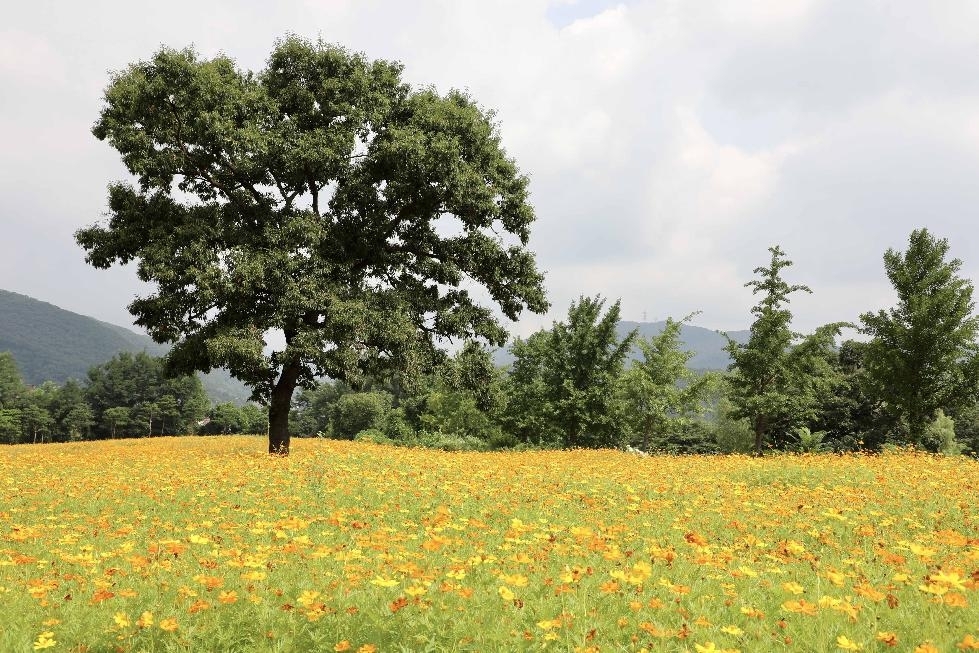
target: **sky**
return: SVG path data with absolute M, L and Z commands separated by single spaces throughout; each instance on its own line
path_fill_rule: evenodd
M 778 243 L 795 264 L 784 273 L 789 282 L 808 284 L 814 293 L 793 296 L 794 329 L 801 331 L 891 306 L 896 300 L 881 264 L 886 248 L 905 249 L 910 231 L 921 226 L 948 240 L 968 279 L 979 274 L 979 51 L 979 4 L 971 0 L 631 0 L 619 3 L 602 0 L 329 0 L 133 2 L 94 0 L 82 3 L 35 0 L 5 7 L 0 38 L 0 287 L 116 324 L 132 325 L 126 305 L 145 290 L 131 266 L 103 271 L 87 266 L 72 234 L 105 216 L 107 183 L 127 177 L 117 153 L 91 135 L 110 72 L 151 57 L 160 46 L 193 46 L 204 56 L 227 53 L 243 68 L 260 70 L 276 40 L 288 34 L 333 42 L 375 58 L 400 60 L 407 81 L 444 90 L 463 88 L 496 115 L 503 144 L 529 181 L 536 216 L 530 244 L 545 275 L 552 313 L 526 316 L 512 330 L 523 336 L 562 318 L 579 295 L 621 299 L 622 319 L 652 321 L 701 311 L 693 323 L 722 330 L 747 329 L 755 299 L 744 285 L 769 258 L 767 247 Z

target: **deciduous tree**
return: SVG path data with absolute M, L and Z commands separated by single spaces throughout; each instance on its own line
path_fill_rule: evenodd
M 622 428 L 621 413 L 616 392 L 625 361 L 637 335 L 635 329 L 620 340 L 616 328 L 620 318 L 620 302 L 616 301 L 602 316 L 605 300 L 600 297 L 592 298 L 582 297 L 571 305 L 566 322 L 556 322 L 550 330 L 535 334 L 526 341 L 517 341 L 512 350 L 516 359 L 512 367 L 509 381 L 510 399 L 507 409 L 513 412 L 512 420 L 525 437 L 532 437 L 530 428 L 541 429 L 536 436 L 545 440 L 552 434 L 559 434 L 561 445 L 568 447 L 588 447 L 615 446 L 621 444 Z
M 681 331 L 683 324 L 694 316 L 690 315 L 679 321 L 668 318 L 662 332 L 650 338 L 638 338 L 636 342 L 642 354 L 622 376 L 621 391 L 626 403 L 626 413 L 634 431 L 640 435 L 642 449 L 648 451 L 652 439 L 657 436 L 661 439 L 671 432 L 678 433 L 681 426 L 687 423 L 691 416 L 703 414 L 706 410 L 706 402 L 718 378 L 712 374 L 697 375 L 686 367 L 694 352 L 681 350 Z
M 899 296 L 897 305 L 886 311 L 861 314 L 862 332 L 872 337 L 864 357 L 871 393 L 907 425 L 909 443 L 921 445 L 925 427 L 935 419 L 940 408 L 953 413 L 974 400 L 979 384 L 979 349 L 976 342 L 979 320 L 974 314 L 973 284 L 959 275 L 962 263 L 959 259 L 946 260 L 949 249 L 948 240 L 935 238 L 926 228 L 911 232 L 906 253 L 888 249 L 884 256 L 885 273 Z
M 223 367 L 253 388 L 253 398 L 269 403 L 269 452 L 288 453 L 288 412 L 294 390 L 323 376 L 349 380 L 395 367 L 408 376 L 439 361 L 441 337 L 480 338 L 502 346 L 507 334 L 491 309 L 476 302 L 469 289 L 480 286 L 509 320 L 525 310 L 546 311 L 542 277 L 527 246 L 534 215 L 528 200 L 527 181 L 504 151 L 491 116 L 464 93 L 413 89 L 402 81 L 400 64 L 369 59 L 334 46 L 289 38 L 276 45 L 263 72 L 242 71 L 226 55 L 203 60 L 192 50 L 161 49 L 151 60 L 134 64 L 112 78 L 94 134 L 117 149 L 138 184 L 116 183 L 109 188 L 109 222 L 81 230 L 76 237 L 96 268 L 136 260 L 139 278 L 155 284 L 156 292 L 133 301 L 129 310 L 156 341 L 175 343 L 167 359 L 171 369 L 185 372 Z M 276 330 L 284 334 L 284 345 L 267 350 L 266 334 Z

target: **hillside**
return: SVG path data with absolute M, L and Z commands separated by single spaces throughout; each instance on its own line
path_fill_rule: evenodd
M 157 357 L 167 352 L 167 347 L 154 342 L 148 337 L 125 328 L 71 312 L 21 294 L 0 290 L 0 351 L 11 351 L 25 381 L 29 384 L 36 385 L 48 380 L 62 383 L 70 378 L 85 379 L 89 368 L 102 363 L 121 351 L 139 352 L 144 351 Z M 214 402 L 234 401 L 240 403 L 248 398 L 248 390 L 224 371 L 216 371 L 201 377 L 205 388 Z
M 681 329 L 681 340 L 683 349 L 695 352 L 689 363 L 689 368 L 697 370 L 726 370 L 731 360 L 725 349 L 727 341 L 721 333 L 717 331 L 693 325 L 684 324 Z M 619 323 L 618 330 L 620 337 L 624 337 L 631 329 L 639 329 L 639 336 L 648 338 L 657 335 L 662 332 L 666 322 L 662 321 L 648 323 L 624 321 Z M 751 331 L 745 330 L 726 332 L 732 339 L 740 343 L 747 343 Z M 634 353 L 633 358 L 637 357 L 639 353 Z
M 720 332 L 697 326 L 686 324 L 681 328 L 681 339 L 683 349 L 694 352 L 689 364 L 691 370 L 726 370 L 730 362 L 730 358 L 724 348 L 728 342 Z M 617 328 L 619 338 L 622 338 L 633 329 L 638 329 L 640 336 L 648 338 L 661 333 L 665 325 L 665 321 L 651 322 L 641 322 L 621 321 Z M 502 366 L 509 365 L 515 360 L 509 350 L 497 350 L 494 354 L 495 363 Z M 727 332 L 729 336 L 739 343 L 746 343 L 751 333 L 747 330 Z M 632 350 L 631 359 L 638 358 L 640 354 L 637 350 Z

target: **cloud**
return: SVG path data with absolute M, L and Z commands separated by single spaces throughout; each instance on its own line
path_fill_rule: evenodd
M 580 293 L 622 297 L 625 318 L 682 316 L 701 308 L 701 324 L 732 329 L 748 326 L 753 297 L 743 285 L 767 258 L 767 246 L 780 242 L 796 264 L 789 272 L 793 281 L 811 284 L 815 294 L 792 301 L 799 329 L 855 316 L 893 301 L 880 261 L 886 247 L 904 247 L 909 230 L 922 225 L 949 239 L 970 276 L 979 269 L 974 213 L 979 191 L 972 178 L 979 156 L 979 29 L 979 5 L 967 2 L 799 0 L 677 2 L 581 0 L 428 1 L 403 3 L 381 1 L 160 3 L 135 10 L 119 0 L 79 4 L 22 3 L 10 11 L 0 49 L 0 122 L 6 141 L 0 165 L 11 172 L 0 179 L 0 286 L 117 321 L 126 321 L 124 307 L 138 287 L 130 271 L 103 272 L 86 269 L 69 235 L 104 211 L 104 184 L 124 174 L 113 151 L 90 136 L 108 71 L 149 56 L 163 43 L 179 48 L 192 43 L 207 57 L 222 50 L 248 68 L 260 68 L 275 39 L 289 32 L 342 44 L 373 57 L 401 60 L 409 82 L 465 90 L 496 114 L 504 144 L 530 179 L 538 219 L 531 243 L 547 276 L 554 312 L 517 326 L 522 333 L 561 316 Z

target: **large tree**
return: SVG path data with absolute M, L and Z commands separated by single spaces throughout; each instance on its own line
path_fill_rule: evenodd
M 152 59 L 132 65 L 112 78 L 94 134 L 117 149 L 138 184 L 116 183 L 109 187 L 109 221 L 76 234 L 90 264 L 101 268 L 136 260 L 140 279 L 156 284 L 156 293 L 134 300 L 129 310 L 156 341 L 175 343 L 167 359 L 170 369 L 184 372 L 224 367 L 253 388 L 253 398 L 269 404 L 269 452 L 289 452 L 288 412 L 295 387 L 312 385 L 319 375 L 349 380 L 395 368 L 410 376 L 441 359 L 440 339 L 476 337 L 502 346 L 507 333 L 490 308 L 480 305 L 469 292 L 480 286 L 510 320 L 526 308 L 542 313 L 547 307 L 541 275 L 527 246 L 534 215 L 528 200 L 527 179 L 503 150 L 492 117 L 464 93 L 413 89 L 402 81 L 400 64 L 370 60 L 335 46 L 289 38 L 276 45 L 261 73 L 242 71 L 225 55 L 204 61 L 192 50 L 161 49 Z M 282 347 L 266 336 L 277 331 L 284 339 Z
M 635 329 L 619 339 L 617 331 L 620 315 L 620 302 L 616 301 L 602 316 L 605 300 L 599 296 L 594 298 L 582 297 L 570 305 L 567 322 L 556 322 L 550 330 L 536 333 L 526 340 L 518 340 L 511 349 L 515 357 L 507 382 L 509 396 L 507 421 L 511 430 L 524 440 L 541 442 L 554 441 L 566 447 L 596 447 L 621 445 L 623 435 L 620 405 L 617 389 L 626 359 L 637 336 Z
M 787 306 L 791 294 L 799 291 L 812 292 L 806 285 L 790 285 L 782 278 L 782 270 L 792 265 L 779 246 L 769 247 L 770 264 L 753 270 L 760 278 L 744 284 L 763 297 L 751 310 L 755 317 L 748 342 L 743 345 L 729 338 L 727 349 L 732 359 L 728 381 L 733 418 L 748 418 L 755 435 L 755 454 L 760 455 L 767 436 L 774 433 L 784 436 L 814 417 L 820 398 L 831 391 L 832 362 L 834 341 L 844 324 L 836 323 L 821 327 L 800 341 L 800 336 L 791 330 L 792 313 Z
M 973 315 L 973 283 L 957 275 L 963 263 L 957 259 L 946 260 L 949 248 L 947 240 L 934 238 L 925 228 L 911 232 L 908 249 L 903 253 L 889 248 L 884 256 L 885 272 L 897 293 L 899 303 L 890 310 L 861 314 L 862 332 L 872 337 L 867 347 L 864 359 L 871 392 L 906 426 L 910 443 L 921 444 L 925 426 L 934 420 L 940 408 L 954 413 L 974 401 L 979 381 L 979 349 L 975 340 L 979 329 L 979 318 Z

